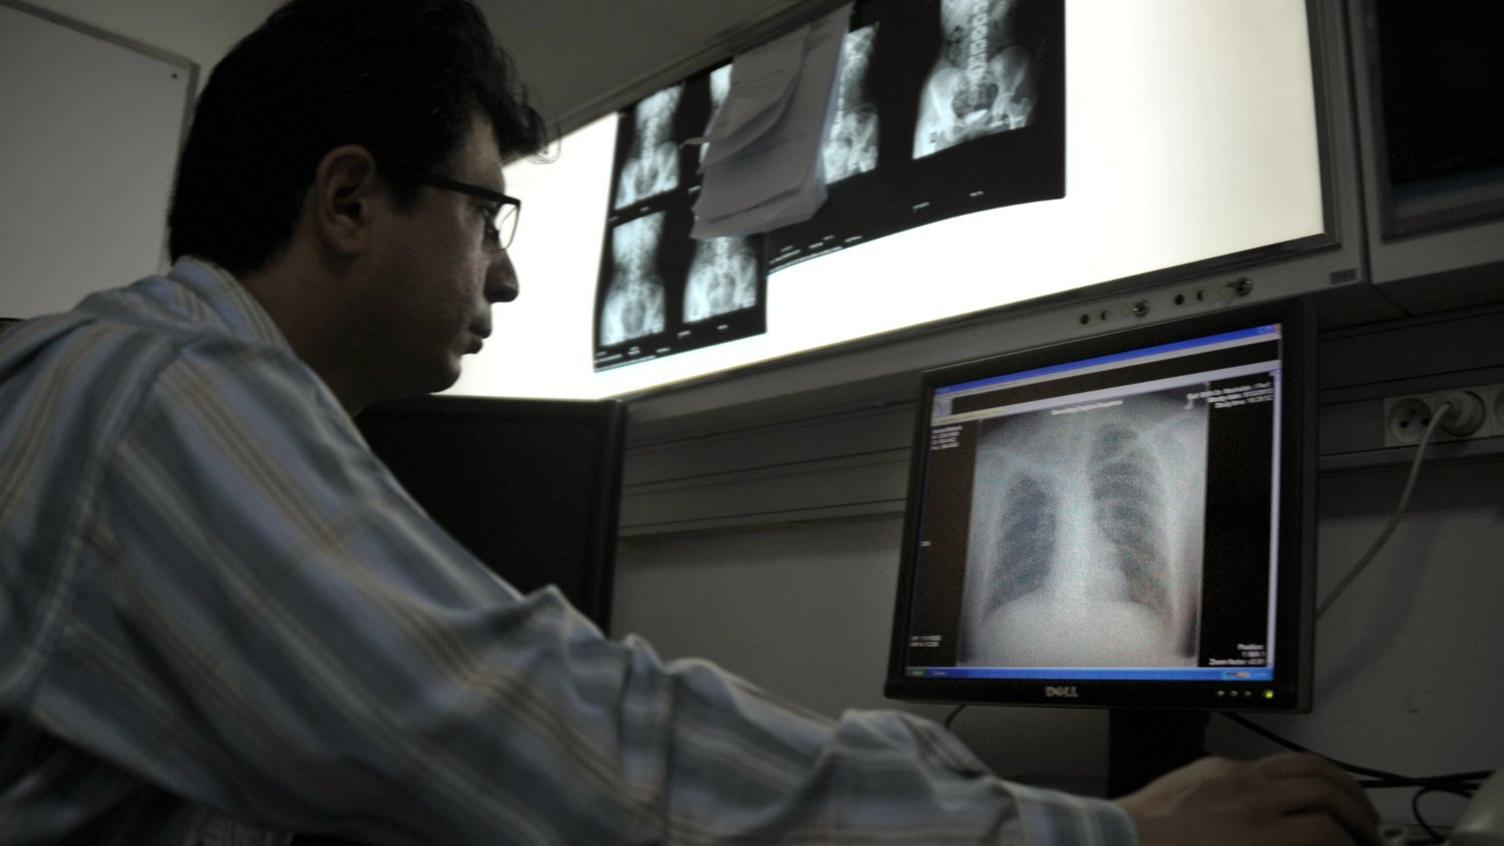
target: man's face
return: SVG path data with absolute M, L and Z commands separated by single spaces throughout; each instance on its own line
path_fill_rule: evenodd
M 423 186 L 411 210 L 393 213 L 372 256 L 370 281 L 358 295 L 368 322 L 366 344 L 372 350 L 380 370 L 380 399 L 434 392 L 449 387 L 458 379 L 463 355 L 480 351 L 482 339 L 491 333 L 491 303 L 511 300 L 519 291 L 516 276 L 508 255 L 487 236 L 487 224 L 496 208 L 487 200 L 444 188 Z M 440 175 L 500 192 L 504 190 L 500 159 L 488 120 L 477 116 L 468 135 Z

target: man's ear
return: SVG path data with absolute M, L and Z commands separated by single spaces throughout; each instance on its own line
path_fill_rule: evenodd
M 320 242 L 338 255 L 353 255 L 362 251 L 368 243 L 373 215 L 380 190 L 374 157 L 367 148 L 359 145 L 346 145 L 330 150 L 318 163 L 310 193 L 312 217 Z

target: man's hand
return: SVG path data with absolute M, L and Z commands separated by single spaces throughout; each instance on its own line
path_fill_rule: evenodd
M 1360 786 L 1334 765 L 1312 754 L 1284 753 L 1249 762 L 1208 757 L 1159 778 L 1137 792 L 1118 800 L 1138 828 L 1141 846 L 1276 844 L 1298 846 L 1305 844 L 1353 844 L 1371 846 L 1381 843 L 1377 831 L 1377 814 Z

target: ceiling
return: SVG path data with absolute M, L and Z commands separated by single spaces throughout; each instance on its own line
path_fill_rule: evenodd
M 838 4 L 840 0 L 476 0 L 501 44 L 512 55 L 521 76 L 535 92 L 537 109 L 562 133 L 642 98 L 656 88 L 720 62 Z

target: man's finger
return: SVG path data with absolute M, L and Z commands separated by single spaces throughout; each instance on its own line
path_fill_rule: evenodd
M 1287 817 L 1281 820 L 1274 829 L 1270 842 L 1282 844 L 1282 846 L 1369 846 L 1370 841 L 1356 837 L 1330 816 L 1319 813 L 1306 813 Z
M 1285 753 L 1262 759 L 1256 763 L 1257 770 L 1266 777 L 1278 779 L 1303 778 L 1320 778 L 1352 797 L 1362 806 L 1370 824 L 1378 823 L 1378 815 L 1363 788 L 1337 765 L 1317 755 L 1309 753 Z
M 1269 801 L 1274 809 L 1287 816 L 1304 817 L 1313 815 L 1326 817 L 1346 830 L 1353 841 L 1366 846 L 1379 843 L 1376 820 L 1367 797 L 1355 797 L 1345 790 L 1318 776 L 1296 776 L 1270 780 Z

